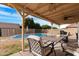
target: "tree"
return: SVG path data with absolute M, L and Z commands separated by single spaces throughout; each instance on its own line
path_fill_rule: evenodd
M 35 23 L 35 29 L 41 29 L 41 27 L 39 23 Z
M 59 29 L 57 27 L 53 27 L 53 29 Z
M 50 29 L 51 27 L 52 26 L 46 25 L 42 25 L 42 29 Z
M 24 21 L 24 28 L 26 28 L 28 26 L 29 29 L 41 29 L 41 27 L 39 23 L 35 23 L 33 19 L 34 18 L 26 18 Z
M 28 28 L 33 29 L 35 28 L 35 24 L 33 20 L 33 18 L 30 18 L 28 21 Z

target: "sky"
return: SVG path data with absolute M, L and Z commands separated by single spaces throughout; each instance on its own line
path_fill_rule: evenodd
M 35 23 L 39 23 L 41 26 L 46 24 L 50 26 L 51 26 L 51 22 L 48 21 L 44 19 L 40 19 L 40 18 L 29 15 L 28 17 L 33 18 L 33 19 Z
M 60 29 L 65 28 L 69 25 L 71 24 L 62 24 L 61 26 L 60 24 Z
M 7 6 L 5 6 L 1 4 L 0 5 L 0 22 L 15 23 L 20 24 L 21 24 L 21 17 L 16 11 L 16 10 Z

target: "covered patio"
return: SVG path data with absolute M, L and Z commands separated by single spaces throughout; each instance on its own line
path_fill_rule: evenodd
M 25 20 L 26 16 L 31 15 L 44 19 L 57 24 L 62 25 L 60 24 L 65 24 L 78 23 L 79 21 L 79 4 L 75 4 L 75 3 L 70 4 L 66 3 L 68 4 L 64 3 L 34 3 L 36 4 L 30 3 L 22 3 L 24 4 L 20 3 L 7 3 L 3 4 L 6 5 L 10 7 L 14 8 L 18 11 L 16 12 L 19 13 L 21 15 L 22 19 L 22 51 L 23 53 L 25 49 L 24 48 L 24 36 L 23 38 L 24 32 L 24 18 Z M 75 52 L 74 51 L 75 55 L 77 55 L 75 54 L 79 55 L 79 52 L 78 54 L 79 51 L 77 51 L 77 53 Z M 79 25 L 78 27 L 78 34 L 79 32 Z M 77 43 L 79 44 L 78 41 Z M 79 48 L 77 49 L 78 50 L 79 50 Z

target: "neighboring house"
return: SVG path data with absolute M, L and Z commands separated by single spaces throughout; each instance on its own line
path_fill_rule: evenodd
M 20 32 L 20 25 L 19 24 L 7 23 L 2 23 L 1 21 L 0 26 L 0 36 L 2 37 L 11 36 L 17 34 L 21 33 Z

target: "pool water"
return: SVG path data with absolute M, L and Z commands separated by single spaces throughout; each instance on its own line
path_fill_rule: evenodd
M 46 34 L 42 33 L 37 33 L 33 34 L 24 34 L 24 38 L 26 38 L 30 35 L 35 35 L 41 37 L 48 36 Z M 12 38 L 16 38 L 17 39 L 22 38 L 22 35 L 15 35 L 13 36 L 12 37 Z
M 33 34 L 40 37 L 47 36 L 46 34 L 42 33 L 35 33 L 37 34 Z

